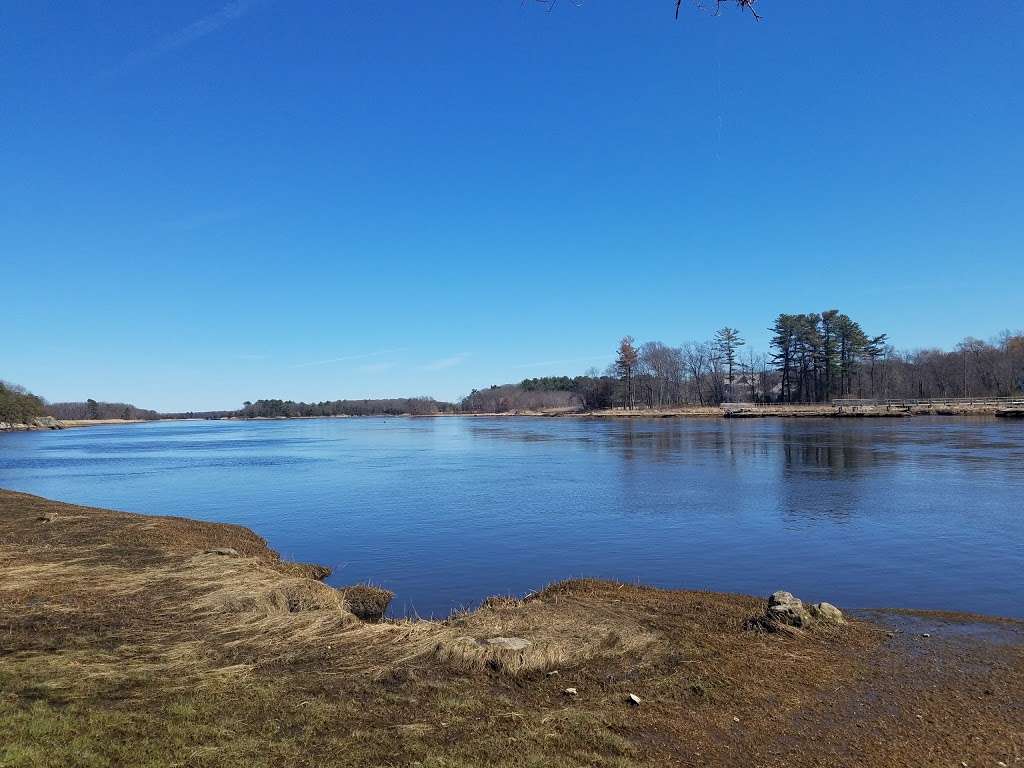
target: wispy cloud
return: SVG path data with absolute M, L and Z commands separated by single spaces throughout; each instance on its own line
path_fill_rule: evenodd
M 591 362 L 607 360 L 609 355 L 596 355 L 585 357 L 555 360 L 551 360 L 520 364 L 509 366 L 513 369 L 521 369 L 540 368 L 554 366 L 567 365 L 577 363 Z
M 420 369 L 426 371 L 436 371 L 446 369 L 457 366 L 466 360 L 470 356 L 469 353 L 459 353 L 449 357 L 443 358 L 420 366 Z
M 374 373 L 386 371 L 396 367 L 397 363 L 395 362 L 382 362 L 378 363 L 372 363 L 359 366 L 357 370 L 363 373 Z
M 212 13 L 202 17 L 168 35 L 150 46 L 136 50 L 127 56 L 119 65 L 103 74 L 107 77 L 115 75 L 188 46 L 240 19 L 257 6 L 270 0 L 230 0 Z
M 342 356 L 328 359 L 306 362 L 294 364 L 288 367 L 295 368 L 301 368 L 326 365 L 343 362 L 368 359 L 401 352 L 403 350 L 381 350 L 373 352 L 351 355 Z

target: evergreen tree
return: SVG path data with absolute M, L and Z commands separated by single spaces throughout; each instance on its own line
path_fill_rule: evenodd
M 715 349 L 725 364 L 727 374 L 728 396 L 731 400 L 733 396 L 733 377 L 739 347 L 745 345 L 745 341 L 741 338 L 738 330 L 727 326 L 718 330 L 715 335 L 714 342 Z
M 635 345 L 635 339 L 631 336 L 626 336 L 620 342 L 614 367 L 617 374 L 624 385 L 624 406 L 631 410 L 635 404 L 633 380 L 638 360 L 638 352 Z

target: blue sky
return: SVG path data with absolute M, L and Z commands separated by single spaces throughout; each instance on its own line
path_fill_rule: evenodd
M 141 1 L 11 4 L 0 27 L 0 265 L 6 333 L 0 375 L 52 399 L 126 400 L 158 409 L 221 408 L 262 396 L 307 399 L 424 394 L 453 399 L 478 386 L 605 365 L 622 334 L 674 343 L 703 339 L 727 323 L 763 349 L 775 314 L 838 307 L 903 348 L 942 346 L 1024 325 L 1024 65 L 1024 9 L 1006 2 L 800 3 L 760 0 L 761 24 L 733 10 L 716 17 L 691 8 L 673 23 L 671 2 L 560 1 L 553 10 L 521 0 L 308 3 Z

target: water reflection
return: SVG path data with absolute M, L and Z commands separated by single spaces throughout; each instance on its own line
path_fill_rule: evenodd
M 469 427 L 471 434 L 479 439 L 531 443 L 577 443 L 590 444 L 611 451 L 624 461 L 661 462 L 673 463 L 705 461 L 708 455 L 727 462 L 757 460 L 761 463 L 775 459 L 787 470 L 806 468 L 826 468 L 841 472 L 868 468 L 881 463 L 899 461 L 900 453 L 878 450 L 877 434 L 857 429 L 844 428 L 844 422 L 823 420 L 812 425 L 783 420 L 731 422 L 720 420 L 695 421 L 626 419 L 607 422 L 586 421 L 590 435 L 577 435 L 571 425 L 582 423 L 563 419 L 553 423 L 538 423 L 526 428 L 511 420 Z
M 995 420 L 942 420 L 936 418 L 913 421 L 809 419 L 768 419 L 757 421 L 637 419 L 603 420 L 548 419 L 526 420 L 498 419 L 469 425 L 468 432 L 479 439 L 527 443 L 584 443 L 612 451 L 626 461 L 663 462 L 696 461 L 708 453 L 720 459 L 776 458 L 787 470 L 828 468 L 837 472 L 862 471 L 903 462 L 940 464 L 945 461 L 1011 464 L 1024 459 L 1024 438 Z
M 371 579 L 398 592 L 396 603 L 435 616 L 493 593 L 524 592 L 555 579 L 586 574 L 658 584 L 763 593 L 781 587 L 848 606 L 897 605 L 1024 615 L 1024 556 L 1018 543 L 1024 539 L 1024 425 L 991 419 L 809 420 L 623 420 L 472 418 L 403 419 L 389 418 L 259 422 L 181 422 L 0 436 L 0 486 L 80 503 L 162 514 L 182 514 L 252 526 L 287 557 L 336 566 L 335 584 Z

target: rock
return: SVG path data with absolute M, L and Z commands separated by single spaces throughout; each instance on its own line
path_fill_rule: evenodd
M 841 611 L 832 604 L 824 602 L 805 607 L 801 600 L 789 592 L 780 590 L 769 596 L 764 612 L 747 620 L 744 625 L 749 629 L 772 631 L 784 631 L 790 628 L 807 629 L 816 623 L 824 625 L 841 625 L 846 623 Z
M 63 429 L 63 424 L 53 417 L 47 416 L 33 418 L 23 422 L 6 422 L 0 421 L 0 431 L 21 431 L 47 429 Z
M 821 602 L 812 605 L 810 608 L 810 615 L 817 621 L 824 623 L 838 625 L 844 625 L 846 622 L 841 611 L 832 604 L 825 602 Z
M 767 614 L 770 619 L 785 625 L 801 628 L 808 626 L 811 622 L 811 615 L 803 605 L 802 601 L 787 591 L 777 591 L 769 597 Z
M 785 605 L 793 603 L 801 603 L 801 601 L 788 591 L 779 590 L 773 593 L 768 599 L 769 606 L 781 605 Z
M 570 687 L 565 689 L 564 690 L 564 694 L 571 697 L 575 697 L 579 691 L 574 687 Z
M 921 636 L 923 638 L 929 638 L 931 637 L 930 633 L 922 633 Z
M 40 522 L 47 523 L 51 523 L 55 521 L 59 516 L 54 513 L 45 513 L 36 518 Z
M 627 698 L 628 703 L 629 703 L 633 706 L 639 706 L 641 703 L 641 699 L 635 694 L 631 693 Z
M 205 551 L 205 554 L 208 554 L 231 557 L 239 557 L 240 555 L 236 549 L 232 548 L 213 548 Z
M 340 588 L 346 603 L 351 612 L 364 621 L 381 621 L 395 593 L 385 589 L 368 585 L 356 585 L 354 586 Z
M 499 637 L 485 639 L 482 643 L 488 646 L 509 650 L 518 651 L 524 650 L 532 645 L 531 641 L 518 637 Z
M 549 677 L 557 676 L 560 675 L 559 670 L 553 670 L 548 672 L 547 672 L 546 676 Z

